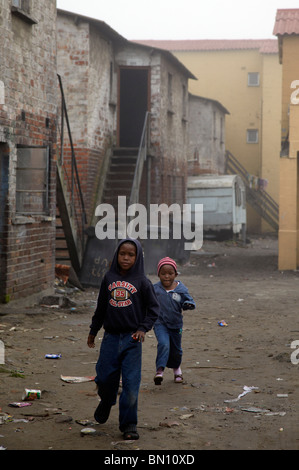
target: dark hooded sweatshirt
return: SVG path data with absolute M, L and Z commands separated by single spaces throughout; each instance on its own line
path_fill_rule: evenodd
M 146 332 L 150 330 L 153 326 L 158 317 L 159 311 L 159 305 L 152 284 L 146 276 L 144 270 L 144 262 L 141 244 L 136 240 L 126 239 L 120 242 L 114 255 L 110 268 L 103 278 L 100 289 L 96 308 L 90 328 L 90 334 L 95 336 L 103 325 L 106 332 L 115 334 L 135 332 L 138 330 Z M 120 272 L 117 260 L 120 246 L 127 241 L 134 242 L 137 251 L 134 265 L 123 277 Z

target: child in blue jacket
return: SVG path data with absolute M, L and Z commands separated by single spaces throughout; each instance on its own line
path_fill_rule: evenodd
M 160 385 L 163 380 L 163 375 L 165 367 L 172 368 L 174 373 L 174 379 L 175 383 L 183 383 L 183 378 L 181 369 L 182 353 L 183 353 L 181 344 L 182 338 L 183 317 L 182 310 L 195 309 L 195 303 L 193 299 L 190 295 L 187 288 L 182 282 L 175 279 L 178 275 L 176 262 L 172 259 L 167 257 L 160 260 L 158 264 L 157 273 L 160 281 L 153 286 L 160 306 L 160 311 L 158 319 L 154 326 L 154 330 L 158 343 L 157 347 L 156 368 L 156 374 L 154 378 L 155 385 Z
M 96 310 L 93 316 L 87 343 L 90 348 L 95 347 L 95 338 L 99 330 L 103 327 L 105 331 L 101 345 L 100 353 L 96 368 L 96 376 L 95 380 L 101 400 L 94 414 L 96 421 L 102 424 L 108 420 L 111 408 L 116 403 L 119 386 L 120 376 L 122 376 L 122 390 L 119 400 L 119 427 L 126 440 L 138 439 L 137 424 L 138 397 L 141 378 L 141 365 L 142 345 L 146 332 L 152 328 L 158 317 L 159 307 L 153 286 L 145 275 L 142 248 L 138 240 L 126 239 L 119 243 L 109 270 L 105 275 L 101 284 Z

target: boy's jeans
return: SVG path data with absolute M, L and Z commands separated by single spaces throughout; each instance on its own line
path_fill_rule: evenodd
M 181 345 L 182 333 L 182 329 L 175 329 L 173 330 L 168 328 L 163 324 L 157 322 L 154 327 L 154 331 L 158 342 L 157 349 L 156 366 L 156 370 L 161 367 L 167 367 L 176 369 L 180 366 L 182 359 L 182 354 L 183 354 Z
M 120 377 L 122 377 L 122 391 L 119 400 L 119 427 L 122 433 L 129 424 L 137 424 L 138 396 L 141 378 L 142 343 L 134 340 L 130 334 L 111 334 L 105 332 L 101 345 L 99 358 L 96 367 L 96 371 L 97 375 L 95 381 L 98 386 L 98 393 L 102 401 L 108 405 L 116 405 Z

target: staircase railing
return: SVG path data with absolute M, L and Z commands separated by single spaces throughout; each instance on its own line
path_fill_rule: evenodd
M 247 171 L 237 159 L 228 151 L 226 151 L 226 173 L 236 173 L 240 175 L 245 184 L 246 188 L 246 192 L 247 200 L 250 204 L 264 219 L 266 221 L 277 231 L 279 227 L 279 206 L 271 196 L 263 189 L 254 189 L 250 187 L 249 180 L 250 175 Z
M 72 264 L 77 273 L 82 265 L 82 259 L 84 251 L 85 241 L 84 230 L 87 219 L 76 160 L 71 131 L 65 98 L 61 76 L 58 75 L 59 86 L 61 93 L 61 119 L 60 152 L 57 163 L 57 171 L 59 179 L 58 184 L 58 189 L 60 193 L 57 198 L 60 203 L 60 213 Z M 66 121 L 68 135 L 71 151 L 71 159 L 64 158 L 64 125 Z
M 144 164 L 147 158 L 147 154 L 149 141 L 150 119 L 149 118 L 151 113 L 147 111 L 145 117 L 140 143 L 136 165 L 135 170 L 131 193 L 129 202 L 129 206 L 135 203 L 138 203 L 139 199 L 139 192 L 143 170 Z

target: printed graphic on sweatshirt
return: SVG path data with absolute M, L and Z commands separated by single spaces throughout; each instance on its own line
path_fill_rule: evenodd
M 132 302 L 130 298 L 133 294 L 137 292 L 137 289 L 131 284 L 125 281 L 119 281 L 109 284 L 108 288 L 111 294 L 111 298 L 109 301 L 110 305 L 117 307 L 126 307 L 132 304 Z

